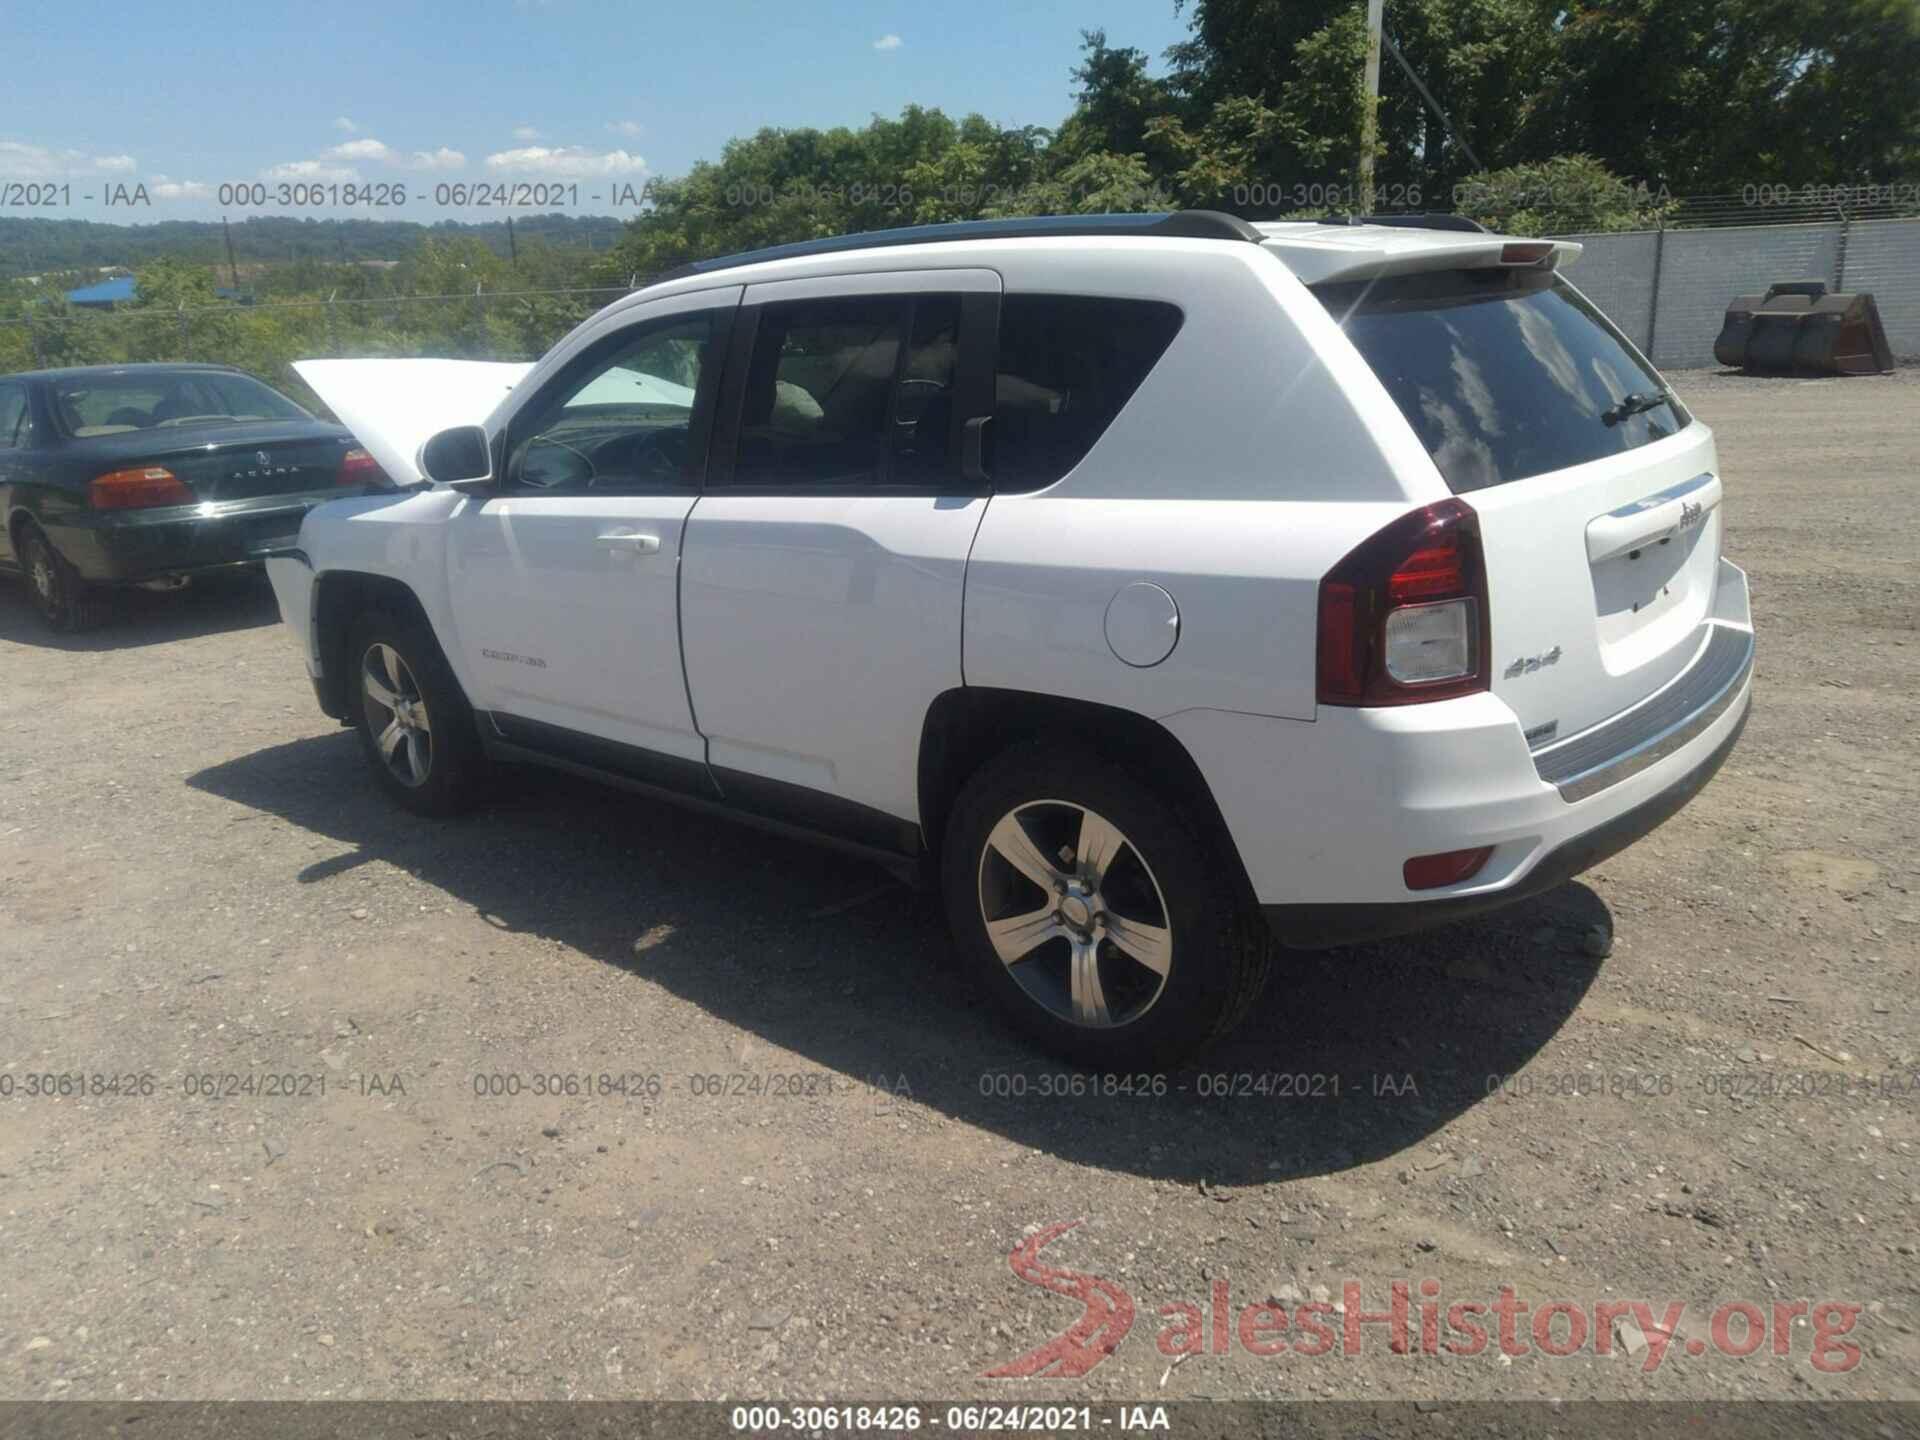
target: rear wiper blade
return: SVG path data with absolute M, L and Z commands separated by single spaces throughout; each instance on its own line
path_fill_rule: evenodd
M 1672 392 L 1663 388 L 1657 391 L 1641 392 L 1632 392 L 1624 396 L 1613 406 L 1602 412 L 1601 418 L 1605 424 L 1611 427 L 1634 415 L 1640 414 L 1668 403 Z

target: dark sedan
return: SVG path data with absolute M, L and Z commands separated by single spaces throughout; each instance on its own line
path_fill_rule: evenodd
M 273 388 L 230 366 L 153 364 L 52 370 L 0 376 L 0 572 L 23 574 L 37 608 L 56 629 L 78 629 L 106 617 L 110 587 L 161 583 L 258 564 L 265 554 L 292 544 L 307 510 L 327 499 L 389 486 L 386 476 L 343 427 L 317 419 Z

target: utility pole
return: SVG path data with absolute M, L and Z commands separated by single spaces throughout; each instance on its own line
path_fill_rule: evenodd
M 1368 0 L 1366 20 L 1367 28 L 1367 43 L 1364 72 L 1364 113 L 1359 168 L 1359 209 L 1361 214 L 1372 214 L 1375 207 L 1374 160 L 1377 146 L 1379 85 L 1382 42 L 1384 0 Z
M 239 286 L 234 248 L 227 216 L 223 214 L 222 220 L 223 234 L 230 275 L 230 283 L 237 295 Z

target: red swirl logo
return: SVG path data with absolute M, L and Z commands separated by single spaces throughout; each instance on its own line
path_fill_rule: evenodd
M 984 1372 L 987 1378 L 1078 1377 L 1088 1373 L 1118 1347 L 1130 1332 L 1136 1311 L 1132 1297 L 1109 1280 L 1046 1264 L 1039 1255 L 1048 1244 L 1084 1222 L 1081 1218 L 1048 1226 L 1023 1240 L 1009 1255 L 1010 1268 L 1021 1280 L 1080 1302 L 1085 1311 L 1079 1320 L 1053 1339 L 1005 1364 Z

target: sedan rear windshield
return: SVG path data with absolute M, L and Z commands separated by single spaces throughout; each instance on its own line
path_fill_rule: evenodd
M 1432 272 L 1315 287 L 1315 291 L 1377 375 L 1424 445 L 1454 494 L 1483 489 L 1637 448 L 1680 431 L 1692 419 L 1657 375 L 1589 301 L 1548 271 L 1489 268 Z
M 313 418 L 296 404 L 251 376 L 225 371 L 133 372 L 61 379 L 53 387 L 54 408 L 66 434 L 78 438 L 146 429 L 170 429 L 190 425 L 259 420 L 301 420 Z

